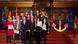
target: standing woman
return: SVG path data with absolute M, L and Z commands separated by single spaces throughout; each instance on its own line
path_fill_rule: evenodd
M 42 39 L 42 22 L 38 17 L 37 22 L 35 29 L 36 29 L 34 35 L 35 33 L 35 39 L 37 44 L 41 44 L 40 43 Z
M 42 36 L 44 40 L 44 44 L 46 44 L 46 36 L 48 31 L 48 27 L 47 16 L 45 12 L 42 12 L 42 18 L 41 16 L 42 20 L 42 24 L 43 22 L 42 27 Z
M 20 20 L 20 16 L 17 15 L 16 17 L 15 28 L 15 32 L 14 30 L 15 34 L 15 42 L 18 42 L 19 38 L 19 32 L 21 25 Z
M 46 19 L 44 17 L 42 28 L 42 36 L 44 39 L 44 44 L 46 44 L 46 37 L 48 30 L 48 24 Z
M 31 29 L 31 23 L 32 23 L 30 19 L 30 15 L 27 16 L 26 25 L 26 42 L 29 43 L 30 41 L 31 35 L 30 37 L 31 33 L 30 35 Z
M 10 16 L 7 22 L 7 42 L 10 42 L 11 44 L 11 40 L 12 38 L 14 33 L 13 28 L 14 30 L 14 25 L 13 21 L 11 17 Z
M 17 17 L 13 16 L 13 21 L 14 25 L 14 32 L 15 30 L 16 28 L 16 18 Z M 13 38 L 14 40 L 15 38 L 15 32 L 14 33 Z

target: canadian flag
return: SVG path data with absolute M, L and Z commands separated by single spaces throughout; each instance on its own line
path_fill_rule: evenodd
M 8 19 L 11 19 L 9 18 L 13 19 L 13 16 L 11 11 L 9 11 L 8 15 Z
M 18 11 L 17 6 L 15 10 L 16 14 L 17 15 L 18 15 Z

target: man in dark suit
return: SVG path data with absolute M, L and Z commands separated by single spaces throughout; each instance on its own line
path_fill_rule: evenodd
M 30 43 L 33 43 L 34 34 L 35 24 L 34 20 L 34 16 L 31 16 L 31 19 L 30 24 L 31 22 L 30 31 Z
M 26 34 L 27 24 L 26 17 L 24 16 L 22 21 L 21 22 L 21 35 L 22 43 L 25 43 L 26 39 Z

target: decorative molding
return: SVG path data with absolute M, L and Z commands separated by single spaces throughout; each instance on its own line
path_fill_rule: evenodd
M 49 7 L 50 5 L 50 3 L 48 2 L 37 2 L 36 4 L 39 8 L 39 6 L 42 7 Z
M 11 7 L 32 7 L 33 3 L 34 2 L 3 2 L 5 3 L 0 3 L 0 6 L 4 6 Z
M 62 2 L 54 2 L 52 3 L 53 7 L 78 7 L 78 2 L 73 1 L 75 2 L 71 1 L 66 1 Z
M 28 1 L 24 2 L 0 2 L 0 7 L 6 6 L 11 7 L 32 7 L 33 3 L 33 1 L 31 2 L 26 2 Z M 78 1 L 66 1 L 62 2 L 51 2 L 52 7 L 69 7 L 67 8 L 74 7 L 78 7 Z M 41 6 L 48 7 L 50 6 L 50 3 L 48 2 L 36 2 L 37 7 L 38 6 L 40 6 L 43 7 Z
M 73 3 L 71 2 L 53 2 L 53 7 L 72 7 Z
M 9 5 L 7 6 L 12 7 L 32 7 L 33 3 L 34 2 L 11 2 L 7 4 Z

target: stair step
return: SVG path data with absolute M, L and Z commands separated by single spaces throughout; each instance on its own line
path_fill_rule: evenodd
M 55 32 L 50 32 L 47 36 L 47 42 L 46 40 L 47 44 L 67 44 L 68 40 L 67 42 L 64 36 L 64 34 L 68 34 L 64 32 L 63 33 Z M 0 33 L 0 37 L 1 35 L 0 40 L 1 38 L 0 44 L 6 44 L 6 33 Z M 41 44 L 44 44 L 44 41 L 42 40 Z M 14 44 L 14 40 L 13 39 L 12 44 Z M 35 44 L 36 44 L 35 40 L 34 43 Z M 18 42 L 21 43 L 21 41 Z
M 58 40 L 54 39 L 47 39 L 47 41 L 63 41 L 65 39 L 59 39 L 61 40 L 57 39 Z

